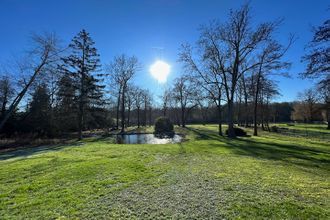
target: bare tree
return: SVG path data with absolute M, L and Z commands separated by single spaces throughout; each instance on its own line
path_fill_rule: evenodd
M 51 65 L 59 60 L 59 56 L 58 41 L 57 37 L 53 34 L 47 33 L 43 35 L 33 35 L 32 38 L 33 43 L 33 47 L 28 53 L 28 57 L 25 64 L 20 66 L 25 68 L 23 70 L 26 75 L 30 75 L 28 80 L 22 89 L 13 100 L 5 114 L 0 123 L 0 131 L 13 112 L 17 107 L 25 95 L 28 90 L 39 75 L 43 73 L 47 66 Z
M 281 61 L 281 57 L 282 58 L 292 42 L 292 37 L 290 40 L 289 46 L 285 47 L 285 48 L 280 44 L 274 40 L 270 39 L 265 44 L 261 50 L 260 54 L 257 55 L 257 64 L 254 69 L 252 69 L 253 73 L 254 89 L 254 133 L 252 133 L 256 136 L 258 135 L 257 128 L 258 104 L 258 100 L 261 87 L 262 78 L 266 78 L 269 74 L 278 74 L 278 71 L 289 67 L 291 63 Z
M 202 27 L 202 37 L 203 41 L 207 45 L 204 57 L 212 62 L 211 69 L 218 75 L 224 90 L 224 93 L 226 98 L 228 111 L 228 137 L 235 137 L 234 126 L 234 98 L 239 80 L 243 76 L 248 73 L 258 65 L 259 61 L 255 59 L 256 54 L 263 43 L 269 40 L 276 26 L 275 22 L 262 23 L 255 27 L 252 24 L 249 5 L 245 5 L 238 10 L 230 10 L 228 21 L 222 24 L 213 21 L 209 26 Z
M 263 130 L 270 130 L 269 127 L 270 110 L 269 107 L 270 102 L 273 98 L 278 96 L 280 95 L 279 90 L 275 81 L 262 77 L 260 81 L 260 93 L 259 100 L 261 112 L 261 125 Z
M 301 60 L 307 64 L 306 70 L 301 75 L 306 78 L 315 78 L 319 79 L 318 88 L 325 94 L 324 99 L 326 114 L 328 124 L 327 129 L 330 129 L 330 68 L 330 48 L 329 44 L 330 38 L 330 20 L 328 19 L 320 26 L 313 29 L 314 35 L 312 40 L 307 47 L 308 51 L 306 55 Z
M 223 85 L 221 75 L 219 71 L 218 64 L 214 57 L 207 54 L 213 53 L 211 46 L 213 42 L 209 37 L 210 37 L 209 33 L 206 31 L 202 33 L 201 38 L 198 44 L 198 51 L 202 53 L 200 57 L 194 59 L 193 54 L 192 48 L 189 44 L 182 45 L 181 50 L 179 56 L 179 60 L 183 63 L 185 68 L 188 73 L 190 73 L 192 78 L 194 78 L 194 83 L 196 88 L 201 87 L 208 93 L 207 97 L 214 102 L 217 107 L 218 111 L 218 119 L 219 127 L 218 131 L 219 135 L 223 135 L 222 128 L 222 101 Z
M 133 106 L 135 101 L 135 90 L 133 85 L 128 84 L 126 103 L 125 104 L 127 107 L 127 122 L 125 126 L 128 127 L 130 126 L 131 112 L 133 110 Z
M 128 83 L 140 68 L 140 65 L 136 57 L 132 56 L 133 57 L 127 57 L 127 56 L 123 54 L 114 58 L 114 59 L 110 65 L 110 75 L 113 79 L 113 83 L 114 82 L 118 83 L 119 87 L 119 89 L 118 94 L 121 96 L 118 96 L 118 110 L 120 105 L 121 105 L 120 110 L 121 108 L 121 133 L 125 132 L 125 105 L 126 95 L 128 87 Z
M 169 104 L 171 97 L 171 91 L 167 88 L 166 88 L 160 98 L 161 98 L 162 102 L 162 107 L 163 115 L 165 118 L 168 108 L 169 108 Z
M 150 90 L 143 90 L 142 94 L 144 106 L 144 126 L 147 126 L 148 114 L 148 107 L 149 109 L 149 116 L 151 116 L 151 112 L 150 112 L 152 97 L 149 91 Z M 149 125 L 151 125 L 151 120 L 149 120 Z
M 186 123 L 187 115 L 191 109 L 197 106 L 197 105 L 196 101 L 195 103 L 196 91 L 193 86 L 192 82 L 191 77 L 187 76 L 188 75 L 184 75 L 179 77 L 174 81 L 173 94 L 174 99 L 177 101 L 181 110 L 181 123 L 182 127 L 186 127 Z
M 295 111 L 294 115 L 294 119 L 303 120 L 305 123 L 313 121 L 315 118 L 315 113 L 317 112 L 318 108 L 317 101 L 318 103 L 319 97 L 316 90 L 312 89 L 307 89 L 302 92 L 298 93 L 297 97 L 299 101 L 294 107 Z
M 141 88 L 134 86 L 131 88 L 133 100 L 134 103 L 133 103 L 137 113 L 137 123 L 139 129 L 141 125 L 141 110 L 142 106 L 144 103 L 144 92 Z

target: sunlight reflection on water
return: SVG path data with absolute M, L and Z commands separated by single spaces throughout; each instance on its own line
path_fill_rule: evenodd
M 183 137 L 177 134 L 176 134 L 172 137 L 161 138 L 157 137 L 153 134 L 126 134 L 122 135 L 116 135 L 114 139 L 115 143 L 120 144 L 170 144 L 182 142 Z

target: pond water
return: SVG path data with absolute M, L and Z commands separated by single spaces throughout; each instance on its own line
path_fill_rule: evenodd
M 162 138 L 158 137 L 153 134 L 124 134 L 122 135 L 114 135 L 114 139 L 115 143 L 120 144 L 170 144 L 182 142 L 183 139 L 181 135 L 176 134 L 172 137 L 166 137 Z

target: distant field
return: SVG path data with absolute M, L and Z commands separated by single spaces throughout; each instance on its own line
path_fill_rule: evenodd
M 186 141 L 181 144 L 153 145 L 118 145 L 109 143 L 105 138 L 89 138 L 81 142 L 53 147 L 42 147 L 14 151 L 0 154 L 0 219 L 98 219 L 102 218 L 109 219 L 127 218 L 132 219 L 233 219 L 330 219 L 330 153 L 329 142 L 322 139 L 311 139 L 265 132 L 260 131 L 260 137 L 245 137 L 232 140 L 217 135 L 217 125 L 194 125 L 184 129 L 177 128 L 178 132 L 186 134 Z M 308 129 L 324 131 L 317 125 L 310 125 Z M 294 129 L 304 129 L 302 125 L 295 125 Z
M 330 130 L 327 130 L 327 125 L 323 124 L 312 124 L 294 123 L 280 123 L 276 124 L 272 124 L 281 127 L 287 128 L 289 129 L 293 129 L 307 131 L 312 131 L 328 133 L 330 134 Z

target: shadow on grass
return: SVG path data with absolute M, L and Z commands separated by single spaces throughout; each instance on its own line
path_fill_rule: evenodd
M 231 150 L 233 153 L 241 155 L 272 160 L 277 160 L 286 162 L 302 166 L 315 167 L 323 167 L 328 170 L 329 170 L 330 161 L 329 152 L 324 150 L 301 145 L 296 143 L 279 143 L 274 139 L 270 138 L 269 141 L 244 137 L 245 138 L 240 138 L 230 139 L 226 137 L 219 136 L 216 131 L 206 129 L 192 128 L 187 128 L 196 135 L 196 140 L 218 140 L 226 144 L 220 146 L 225 147 Z M 216 147 L 220 147 L 212 142 L 209 146 Z
M 51 152 L 58 151 L 68 147 L 77 146 L 79 146 L 83 144 L 84 143 L 78 142 L 74 143 L 67 144 L 51 145 L 46 145 L 35 147 L 21 148 L 0 153 L 0 161 L 18 157 L 22 159 L 37 154 Z
M 192 132 L 196 135 L 195 139 L 198 140 L 215 140 L 219 139 L 219 140 L 223 138 L 224 137 L 218 136 L 220 135 L 215 132 L 210 130 L 204 129 L 200 129 L 188 127 L 186 127 L 186 129 Z

